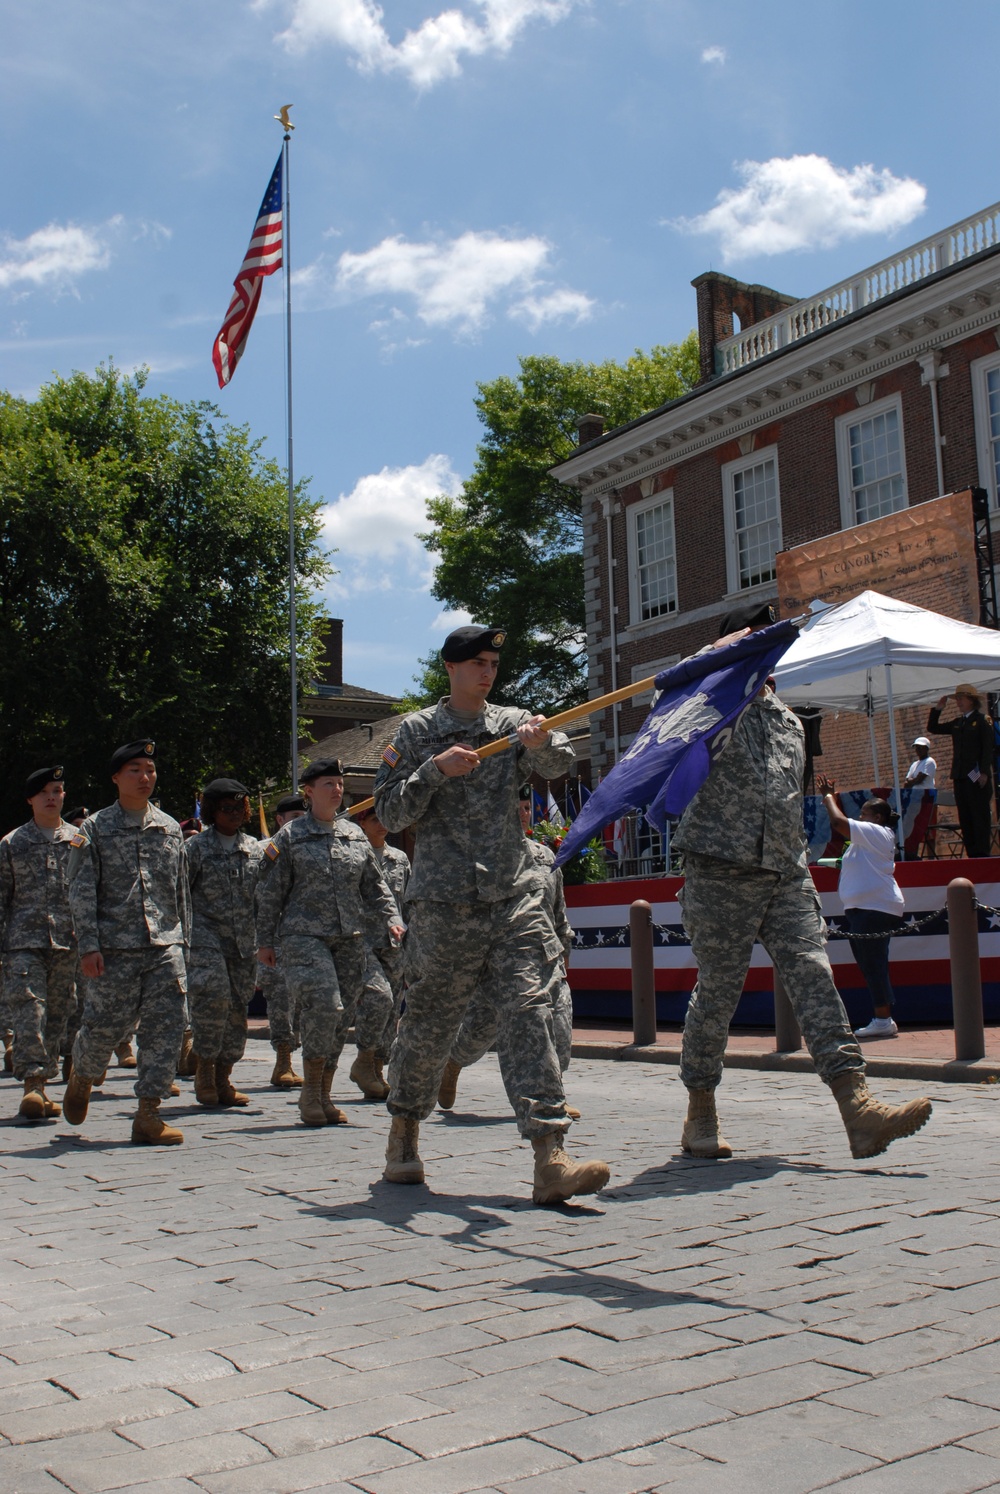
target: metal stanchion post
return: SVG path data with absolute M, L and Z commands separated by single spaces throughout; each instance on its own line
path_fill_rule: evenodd
M 775 967 L 773 974 L 775 1033 L 775 1052 L 796 1052 L 803 1047 L 801 1032 L 790 1001 Z
M 964 878 L 957 878 L 951 881 L 947 889 L 947 902 L 956 1060 L 975 1060 L 985 1057 L 984 1024 L 975 884 Z
M 636 1045 L 653 1045 L 657 1042 L 654 974 L 652 914 L 651 904 L 644 900 L 635 900 L 630 907 L 630 930 L 632 993 L 633 1040 Z

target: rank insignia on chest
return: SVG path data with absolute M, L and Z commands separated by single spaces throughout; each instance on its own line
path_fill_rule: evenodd
M 264 854 L 272 863 L 276 860 L 280 853 L 280 848 L 276 846 L 273 841 L 268 841 L 264 848 Z
M 70 846 L 77 848 L 81 848 L 87 844 L 87 837 L 81 834 L 75 834 L 70 839 Z
M 393 745 L 389 744 L 385 748 L 382 754 L 382 761 L 392 768 L 398 765 L 401 758 L 401 754 Z

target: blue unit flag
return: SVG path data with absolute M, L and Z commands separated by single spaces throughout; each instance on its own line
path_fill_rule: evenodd
M 564 841 L 555 864 L 562 865 L 607 824 L 632 810 L 643 809 L 648 820 L 662 832 L 668 817 L 680 815 L 708 777 L 711 765 L 725 749 L 742 715 L 762 687 L 769 673 L 797 637 L 799 623 L 789 620 L 760 629 L 733 643 L 695 655 L 656 676 L 655 687 L 660 693 L 632 744 L 594 791 Z

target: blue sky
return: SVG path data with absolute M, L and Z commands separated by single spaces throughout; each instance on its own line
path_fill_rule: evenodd
M 273 276 L 233 384 L 219 392 L 209 356 L 282 136 L 274 112 L 293 103 L 292 204 L 296 471 L 325 502 L 325 536 L 338 550 L 329 610 L 345 618 L 345 674 L 351 682 L 398 693 L 450 623 L 430 593 L 431 561 L 415 538 L 428 496 L 456 489 L 473 464 L 480 430 L 473 405 L 476 383 L 516 371 L 518 355 L 539 352 L 590 362 L 683 337 L 695 322 L 691 278 L 710 267 L 804 296 L 1000 198 L 990 89 L 1000 41 L 1000 5 L 969 0 L 945 13 L 930 3 L 727 3 L 711 0 L 354 0 L 35 0 L 3 4 L 2 134 L 8 182 L 0 224 L 0 350 L 3 385 L 31 397 L 48 378 L 112 358 L 123 368 L 149 365 L 151 391 L 215 402 L 284 460 L 281 283 Z

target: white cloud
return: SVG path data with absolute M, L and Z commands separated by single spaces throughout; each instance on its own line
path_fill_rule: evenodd
M 718 235 L 725 263 L 755 255 L 772 255 L 800 249 L 829 248 L 842 241 L 868 234 L 888 234 L 913 221 L 925 208 L 926 188 L 913 178 L 898 178 L 889 171 L 864 164 L 849 169 L 836 166 L 825 157 L 809 154 L 758 162 L 746 161 L 737 166 L 745 185 L 721 191 L 713 208 L 696 218 L 677 220 L 674 226 L 690 233 Z
M 348 51 L 361 72 L 404 73 L 417 88 L 429 88 L 445 79 L 460 74 L 462 59 L 491 53 L 506 54 L 525 27 L 534 19 L 555 23 L 563 19 L 579 0 L 475 0 L 482 15 L 481 24 L 460 9 L 447 9 L 424 20 L 416 29 L 407 31 L 401 41 L 393 44 L 383 22 L 383 9 L 373 0 L 293 0 L 291 24 L 277 39 L 291 52 L 300 52 L 327 42 Z M 256 8 L 263 9 L 270 0 L 255 0 Z
M 352 490 L 322 511 L 323 539 L 340 551 L 336 560 L 340 572 L 333 585 L 333 593 L 342 596 L 364 591 L 403 588 L 427 590 L 435 562 L 416 535 L 429 529 L 426 501 L 442 494 L 457 495 L 462 483 L 444 454 L 431 454 L 419 465 L 386 468 L 360 478 Z
M 0 289 L 23 287 L 62 290 L 71 288 L 78 277 L 92 271 L 106 269 L 111 259 L 107 230 L 119 228 L 122 219 L 116 218 L 100 228 L 92 228 L 70 224 L 62 225 L 51 223 L 20 240 L 5 234 L 0 237 Z
M 582 293 L 564 287 L 539 296 L 527 296 L 510 307 L 508 314 L 512 318 L 525 321 L 534 333 L 544 324 L 554 320 L 571 319 L 577 324 L 588 319 L 593 312 L 596 301 Z
M 701 61 L 706 64 L 714 64 L 723 65 L 727 59 L 727 55 L 726 51 L 722 46 L 714 45 L 704 49 L 701 54 Z
M 571 317 L 578 321 L 589 315 L 595 303 L 582 293 L 553 285 L 543 278 L 550 265 L 551 245 L 538 235 L 512 239 L 493 232 L 469 231 L 456 238 L 438 242 L 411 242 L 399 235 L 386 238 L 371 249 L 360 253 L 344 252 L 337 262 L 332 291 L 349 296 L 401 297 L 413 301 L 416 316 L 427 328 L 451 327 L 463 334 L 475 333 L 488 322 L 493 305 L 514 296 L 507 315 L 523 320 L 534 330 L 546 322 Z M 318 261 L 301 272 L 303 290 L 322 298 L 324 282 L 329 287 L 329 267 Z M 372 326 L 382 335 L 391 327 L 398 333 L 406 319 L 397 306 Z
M 429 631 L 445 635 L 458 627 L 467 626 L 474 621 L 473 615 L 462 609 L 449 610 L 445 608 L 434 618 L 429 627 Z

